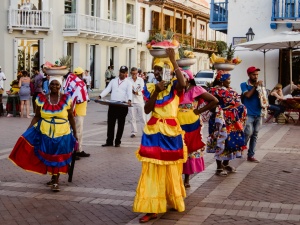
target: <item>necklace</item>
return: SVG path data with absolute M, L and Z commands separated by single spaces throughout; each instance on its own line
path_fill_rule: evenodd
M 50 104 L 51 105 L 57 105 L 59 103 L 60 99 L 60 93 L 58 93 L 58 99 L 56 103 L 54 104 L 51 102 L 50 97 L 50 93 L 48 96 L 48 101 Z
M 123 83 L 124 79 L 122 80 L 118 79 L 118 87 Z M 120 81 L 121 81 L 121 82 L 120 83 Z

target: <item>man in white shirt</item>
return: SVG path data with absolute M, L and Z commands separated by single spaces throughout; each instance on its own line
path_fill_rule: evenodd
M 111 92 L 111 100 L 115 101 L 128 102 L 129 106 L 131 106 L 132 94 L 132 86 L 129 80 L 130 79 L 126 79 L 128 72 L 128 68 L 125 66 L 121 66 L 119 72 L 119 77 L 111 80 L 107 87 L 105 88 L 99 96 L 99 99 L 101 99 Z M 110 104 L 108 110 L 107 133 L 107 138 L 106 143 L 102 145 L 104 147 L 113 146 L 115 126 L 117 119 L 118 121 L 118 127 L 116 136 L 115 141 L 115 147 L 120 147 L 122 135 L 124 130 L 125 120 L 128 113 L 128 107 L 124 107 Z
M 153 81 L 155 77 L 153 72 L 151 71 L 152 72 L 148 72 L 147 77 L 147 82 L 149 83 L 153 83 Z
M 2 113 L 3 115 L 3 109 L 2 98 L 4 91 L 4 82 L 2 81 L 6 80 L 6 77 L 4 73 L 2 72 L 1 67 L 0 65 L 0 117 Z
M 131 128 L 131 136 L 129 137 L 133 138 L 136 136 L 137 132 L 137 121 L 136 119 L 138 118 L 141 128 L 141 134 L 143 131 L 145 124 L 144 103 L 142 89 L 143 91 L 144 84 L 144 80 L 140 77 L 138 77 L 138 70 L 136 67 L 132 67 L 134 68 L 131 68 L 131 77 L 128 78 L 131 83 L 132 87 L 132 107 L 129 108 L 129 113 Z

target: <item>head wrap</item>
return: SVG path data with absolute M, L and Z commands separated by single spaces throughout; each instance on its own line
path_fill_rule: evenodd
M 62 82 L 63 76 L 50 76 L 49 83 L 49 84 L 54 80 L 58 81 L 60 84 L 61 86 L 62 84 Z
M 166 63 L 169 67 L 172 72 L 174 69 L 173 65 L 170 60 L 169 58 L 154 58 L 154 66 L 159 66 L 163 68 Z
M 228 73 L 224 73 L 226 72 L 222 70 L 218 70 L 216 78 L 218 81 L 222 82 L 228 79 L 231 75 Z
M 191 80 L 195 78 L 194 77 L 192 71 L 188 69 L 184 69 L 180 68 L 180 70 L 184 76 L 187 80 Z

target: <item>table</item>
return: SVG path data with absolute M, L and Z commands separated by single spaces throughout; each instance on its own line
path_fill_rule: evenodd
M 13 117 L 17 117 L 15 116 L 20 115 L 20 99 L 18 94 L 8 94 L 7 102 L 6 107 L 7 114 L 13 114 Z
M 296 97 L 292 98 L 288 98 L 284 100 L 281 102 L 282 104 L 285 108 L 285 114 L 289 119 L 293 120 L 296 124 L 300 124 L 300 97 Z M 290 115 L 291 112 L 295 112 L 298 116 L 298 120 L 296 121 L 294 121 L 294 120 Z

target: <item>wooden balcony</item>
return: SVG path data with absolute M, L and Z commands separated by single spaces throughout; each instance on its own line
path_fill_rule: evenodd
M 36 10 L 25 10 L 13 9 L 9 9 L 8 12 L 8 23 L 7 28 L 8 26 L 9 33 L 11 33 L 15 30 L 22 30 L 23 34 L 27 31 L 34 31 L 34 35 L 39 33 L 37 32 L 44 31 L 48 32 L 52 30 L 52 12 L 50 11 Z
M 64 15 L 64 29 L 63 36 L 71 36 L 86 37 L 98 39 L 123 43 L 132 43 L 136 41 L 136 25 L 129 24 L 120 22 L 87 15 L 76 14 L 68 14 Z
M 196 52 L 205 53 L 209 54 L 210 53 L 217 52 L 217 46 L 216 42 L 212 41 L 208 41 L 197 39 L 193 37 L 190 35 L 186 35 L 178 33 L 175 33 L 174 36 L 175 39 L 179 41 L 179 43 L 183 46 L 191 46 L 194 50 Z M 150 38 L 154 36 L 156 32 L 157 33 L 161 31 L 153 30 L 149 30 L 149 36 Z M 167 32 L 165 31 L 162 33 L 164 34 Z

